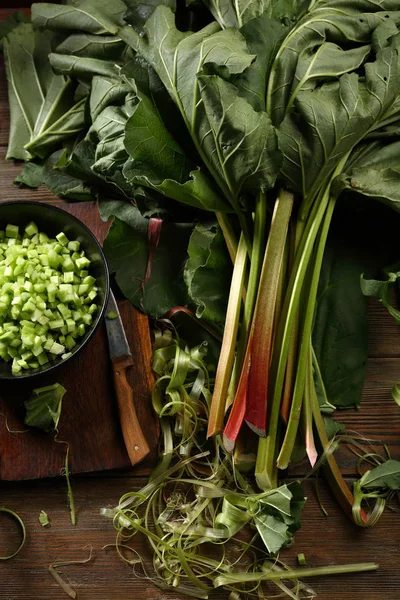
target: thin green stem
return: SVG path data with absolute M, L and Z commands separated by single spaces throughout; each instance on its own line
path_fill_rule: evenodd
M 378 569 L 380 565 L 373 563 L 361 563 L 357 564 L 352 564 L 310 568 L 304 568 L 289 570 L 276 571 L 268 570 L 257 572 L 245 572 L 234 574 L 221 575 L 217 577 L 214 582 L 214 587 L 219 587 L 223 585 L 228 585 L 236 583 L 241 583 L 261 581 L 273 581 L 282 579 L 286 580 L 293 579 L 301 579 L 311 577 L 315 577 L 362 572 L 374 571 Z
M 222 430 L 225 410 L 226 398 L 234 361 L 236 343 L 242 299 L 242 293 L 246 269 L 247 257 L 247 252 L 246 243 L 242 232 L 240 239 L 235 263 L 233 272 L 230 292 L 226 316 L 224 333 L 217 370 L 213 396 L 211 406 L 207 433 L 208 437 L 216 435 Z
M 216 216 L 219 225 L 223 234 L 228 251 L 233 264 L 235 263 L 236 256 L 238 245 L 238 241 L 230 220 L 228 215 L 226 213 L 216 212 Z
M 328 204 L 323 221 L 315 255 L 315 261 L 313 266 L 310 287 L 306 289 L 305 315 L 303 323 L 300 330 L 301 340 L 297 366 L 297 370 L 290 415 L 284 440 L 278 458 L 278 468 L 283 469 L 287 469 L 294 446 L 300 418 L 305 387 L 305 383 L 311 355 L 311 336 L 319 281 L 325 247 L 331 221 L 337 198 L 331 197 Z M 310 461 L 312 465 L 315 463 L 316 457 L 312 448 L 310 448 Z

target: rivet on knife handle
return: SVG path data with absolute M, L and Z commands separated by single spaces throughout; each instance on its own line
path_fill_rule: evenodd
M 127 368 L 132 365 L 132 361 L 131 357 L 119 357 L 113 360 L 113 372 L 115 389 L 120 416 L 120 422 L 126 448 L 132 464 L 133 465 L 141 461 L 149 454 L 150 450 L 138 420 L 133 399 L 133 391 L 127 380 L 126 373 Z

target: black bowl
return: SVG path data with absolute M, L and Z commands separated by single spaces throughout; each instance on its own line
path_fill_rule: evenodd
M 71 352 L 71 356 L 64 360 L 60 358 L 55 361 L 40 368 L 23 371 L 20 375 L 13 375 L 11 371 L 11 362 L 7 362 L 0 358 L 0 380 L 18 380 L 30 378 L 47 373 L 56 369 L 70 360 L 86 345 L 99 326 L 105 313 L 109 294 L 109 274 L 106 260 L 101 247 L 99 243 L 87 226 L 74 216 L 59 208 L 45 203 L 29 201 L 0 202 L 0 229 L 4 229 L 7 224 L 18 225 L 21 232 L 30 221 L 34 221 L 41 231 L 52 237 L 63 231 L 70 240 L 78 240 L 82 248 L 91 262 L 90 273 L 95 277 L 98 290 L 97 302 L 99 307 L 91 327 L 82 338 L 77 339 L 77 344 Z

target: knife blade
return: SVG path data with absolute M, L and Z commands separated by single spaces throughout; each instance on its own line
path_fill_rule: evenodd
M 114 385 L 115 389 L 119 413 L 121 428 L 127 452 L 133 466 L 142 460 L 149 454 L 150 450 L 138 419 L 135 407 L 133 391 L 127 379 L 127 369 L 133 365 L 133 359 L 119 311 L 115 298 L 111 290 L 110 291 L 105 321 L 109 348 L 109 352 L 112 363 Z M 107 317 L 107 315 L 112 315 L 112 317 Z

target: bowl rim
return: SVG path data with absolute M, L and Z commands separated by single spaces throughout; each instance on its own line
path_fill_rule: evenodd
M 110 275 L 108 265 L 102 246 L 88 226 L 76 216 L 50 202 L 29 200 L 15 200 L 9 201 L 0 201 L 0 207 L 14 205 L 27 205 L 44 206 L 56 212 L 66 214 L 89 234 L 95 243 L 99 252 L 100 257 L 104 267 L 105 277 L 105 290 L 103 304 L 98 313 L 95 323 L 89 332 L 86 338 L 82 344 L 78 345 L 76 349 L 72 351 L 69 357 L 44 369 L 40 369 L 34 372 L 27 372 L 20 375 L 0 375 L 0 381 L 20 381 L 49 374 L 52 371 L 62 366 L 75 357 L 77 353 L 85 347 L 99 327 L 103 319 L 107 307 L 110 290 Z

